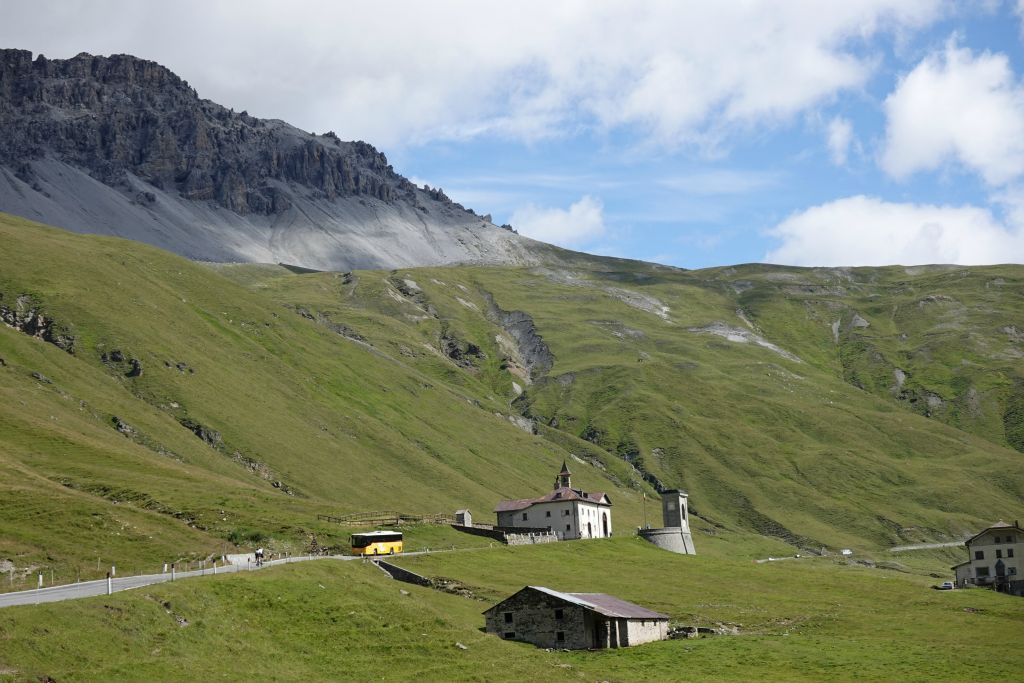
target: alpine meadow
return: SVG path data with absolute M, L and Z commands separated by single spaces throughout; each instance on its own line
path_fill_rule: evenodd
M 854 2 L 825 8 L 792 2 L 726 5 L 539 2 L 299 3 L 39 3 L 6 0 L 0 18 L 0 683 L 90 681 L 922 681 L 1018 680 L 1024 667 L 1024 204 L 1023 8 L 1010 3 Z

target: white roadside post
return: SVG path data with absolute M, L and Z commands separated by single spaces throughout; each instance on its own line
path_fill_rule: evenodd
M 43 576 L 41 572 L 39 575 L 38 573 L 38 584 L 37 589 L 41 589 L 43 586 Z
M 113 566 L 112 564 L 110 574 L 111 577 L 116 576 L 116 566 Z
M 107 596 L 112 594 L 112 574 L 108 572 L 106 579 Z
M 175 573 L 176 568 L 175 563 L 171 563 L 171 581 L 173 582 L 175 579 Z

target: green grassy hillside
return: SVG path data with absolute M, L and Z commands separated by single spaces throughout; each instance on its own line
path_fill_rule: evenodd
M 821 367 L 828 368 L 854 386 L 894 400 L 913 411 L 1024 452 L 1024 387 L 1024 284 L 1020 265 L 973 268 L 941 266 L 835 269 L 804 269 L 752 266 L 702 272 L 706 285 L 735 290 L 737 306 L 766 334 L 795 349 Z
M 651 482 L 687 488 L 704 534 L 744 530 L 806 547 L 879 547 L 907 542 L 956 539 L 997 518 L 1019 516 L 1024 495 L 1024 457 L 1005 442 L 1003 426 L 1004 394 L 987 394 L 973 424 L 952 424 L 940 414 L 926 416 L 910 400 L 857 385 L 847 357 L 877 327 L 852 325 L 856 301 L 837 304 L 838 333 L 818 308 L 830 309 L 817 282 L 836 276 L 835 271 L 764 267 L 696 272 L 611 260 L 602 271 L 588 262 L 577 268 L 500 269 L 494 268 L 424 269 L 391 273 L 295 274 L 281 267 L 235 266 L 220 270 L 236 281 L 324 320 L 345 321 L 351 334 L 445 382 L 481 385 L 534 422 L 541 436 L 577 456 L 577 462 L 627 462 Z M 976 339 L 995 345 L 1003 338 L 994 320 L 1012 321 L 1020 315 L 1024 270 L 1020 267 L 966 269 L 972 278 L 957 277 L 961 299 L 968 299 L 971 278 L 981 305 L 962 322 Z M 527 311 L 554 358 L 551 368 L 528 377 L 490 302 L 504 310 Z M 937 332 L 930 307 L 914 307 L 910 322 L 892 333 L 906 344 L 932 344 L 930 374 L 966 372 L 952 340 Z M 873 269 L 850 275 L 870 284 L 846 286 L 868 301 L 897 298 L 896 269 Z M 971 371 L 989 385 L 1013 386 L 1014 364 L 975 355 Z M 438 353 L 451 338 L 481 350 L 480 356 L 462 356 L 463 369 Z M 921 269 L 915 297 L 944 289 L 943 269 Z M 1002 283 L 996 293 L 984 284 L 997 279 Z M 907 375 L 925 373 L 906 363 Z
M 1020 305 L 1024 268 L 1012 267 L 909 273 L 890 269 L 850 271 L 842 289 L 830 283 L 836 272 L 761 267 L 692 272 L 624 261 L 587 258 L 570 268 L 438 268 L 396 272 L 304 273 L 280 266 L 197 264 L 133 242 L 70 234 L 0 214 L 0 312 L 31 333 L 0 326 L 0 519 L 0 558 L 13 562 L 18 577 L 39 569 L 82 578 L 108 562 L 141 569 L 180 557 L 201 557 L 258 541 L 282 551 L 341 544 L 348 531 L 316 520 L 316 515 L 387 509 L 416 513 L 448 512 L 467 506 L 486 521 L 496 499 L 542 493 L 565 458 L 579 487 L 610 492 L 616 532 L 625 534 L 643 521 L 642 492 L 654 493 L 649 481 L 690 490 L 699 549 L 724 547 L 744 556 L 822 546 L 876 550 L 898 542 L 955 538 L 1000 517 L 1021 517 L 1024 482 L 1023 454 L 1009 447 L 1020 424 L 1016 407 L 1018 342 L 1001 328 L 1024 329 Z M 944 398 L 926 418 L 917 402 L 883 389 L 875 355 L 905 371 L 904 391 L 932 392 Z M 457 536 L 415 529 L 425 543 L 458 543 Z M 961 302 L 958 314 L 935 312 L 948 304 L 939 294 Z M 970 420 L 951 409 L 960 401 L 977 409 Z
M 290 565 L 255 574 L 206 577 L 66 603 L 0 610 L 0 680 L 191 680 L 200 679 L 497 681 L 501 680 L 652 681 L 816 681 L 825 680 L 914 681 L 1013 680 L 1023 663 L 1018 638 L 1024 624 L 1024 600 L 981 590 L 934 592 L 927 579 L 813 559 L 759 565 L 739 559 L 672 555 L 631 537 L 602 541 L 480 550 L 401 559 L 400 564 L 429 576 L 456 579 L 472 598 L 395 582 L 371 565 L 328 561 Z M 591 652 L 546 651 L 482 633 L 482 611 L 527 584 L 570 590 L 609 592 L 668 614 L 674 625 L 736 628 L 736 634 L 660 642 L 629 649 Z
M 497 499 L 544 491 L 568 452 L 515 426 L 507 419 L 508 405 L 475 381 L 437 381 L 437 374 L 353 342 L 262 293 L 250 291 L 206 267 L 148 247 L 121 240 L 79 236 L 5 216 L 0 221 L 5 263 L 0 273 L 0 309 L 12 321 L 45 319 L 38 336 L 0 325 L 0 471 L 1 557 L 14 563 L 17 577 L 35 569 L 54 570 L 66 581 L 111 563 L 133 568 L 231 550 L 231 542 L 268 537 L 276 550 L 303 551 L 314 534 L 321 545 L 340 544 L 348 531 L 316 521 L 316 515 L 388 509 L 411 513 L 451 512 L 466 505 L 485 518 Z M 609 462 L 607 468 L 579 467 L 578 484 L 613 491 L 618 521 L 627 528 L 641 519 L 639 478 L 622 462 Z

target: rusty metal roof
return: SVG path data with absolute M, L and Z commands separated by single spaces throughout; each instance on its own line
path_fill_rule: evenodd
M 599 593 L 565 593 L 541 586 L 527 586 L 529 588 L 593 611 L 608 617 L 634 619 L 669 619 L 668 615 L 662 614 L 610 595 Z
M 515 511 L 527 508 L 535 502 L 535 499 L 514 499 L 512 500 L 504 500 L 499 502 L 494 511 L 499 512 Z
M 529 507 L 535 504 L 544 503 L 576 500 L 597 505 L 612 506 L 604 492 L 586 492 L 566 487 L 560 487 L 543 496 L 536 498 L 505 500 L 499 502 L 494 511 L 499 512 L 518 511 Z

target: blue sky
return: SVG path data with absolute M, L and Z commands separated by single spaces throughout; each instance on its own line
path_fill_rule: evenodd
M 1003 218 L 1005 207 L 989 198 L 996 192 L 973 170 L 954 157 L 937 167 L 894 178 L 882 168 L 879 158 L 885 148 L 887 119 L 883 103 L 906 75 L 931 55 L 943 53 L 951 42 L 978 55 L 988 52 L 1006 55 L 1019 79 L 1021 72 L 1021 27 L 1012 4 L 995 7 L 979 6 L 948 12 L 926 28 L 896 37 L 888 33 L 851 45 L 850 52 L 864 59 L 879 61 L 862 87 L 840 92 L 783 120 L 768 120 L 732 134 L 713 152 L 685 145 L 680 148 L 651 148 L 638 130 L 595 131 L 583 128 L 575 134 L 531 143 L 491 136 L 455 143 L 440 141 L 400 150 L 395 160 L 405 172 L 446 188 L 455 199 L 493 213 L 496 222 L 510 221 L 526 204 L 561 211 L 589 196 L 602 205 L 603 232 L 565 242 L 586 250 L 694 268 L 762 260 L 781 243 L 770 231 L 787 217 L 842 198 L 863 195 L 891 203 L 984 208 Z M 829 150 L 830 123 L 838 118 L 849 124 L 850 140 L 842 152 Z M 885 244 L 878 244 L 876 263 L 887 263 Z M 1006 255 L 1020 262 L 1024 251 Z
M 432 3 L 380 2 L 367 7 L 331 2 L 290 3 L 287 11 L 272 3 L 182 3 L 173 7 L 111 0 L 46 4 L 4 0 L 0 42 L 55 57 L 124 51 L 161 62 L 189 81 L 205 97 L 261 117 L 281 118 L 308 130 L 367 140 L 386 152 L 397 170 L 531 236 L 586 251 L 693 267 L 764 261 L 809 265 L 1023 262 L 1024 258 L 1024 59 L 1021 53 L 1023 2 L 1007 1 L 875 0 L 714 3 L 584 1 L 496 3 L 451 0 Z

